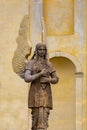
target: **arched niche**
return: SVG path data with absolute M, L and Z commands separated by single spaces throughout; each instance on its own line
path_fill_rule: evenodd
M 54 57 L 65 57 L 72 61 L 72 62 L 75 66 L 76 68 L 76 72 L 81 72 L 82 71 L 81 66 L 79 62 L 75 57 L 68 53 L 64 52 L 53 52 L 49 54 L 49 59 L 53 58 Z
M 56 57 L 59 58 L 57 57 L 61 58 L 59 57 L 66 58 L 70 61 L 71 61 L 75 68 L 74 76 L 75 80 L 75 97 L 76 95 L 75 100 L 75 112 L 76 110 L 75 114 L 76 112 L 75 116 L 75 120 L 76 126 L 75 130 L 84 130 L 83 127 L 83 115 L 84 115 L 83 111 L 84 107 L 83 102 L 84 98 L 83 100 L 83 95 L 84 85 L 83 87 L 84 81 L 83 83 L 84 79 L 83 81 L 84 77 L 83 79 L 83 74 L 80 63 L 79 62 L 75 57 L 70 54 L 69 54 L 65 52 L 53 52 L 49 54 L 49 59 L 51 59 Z M 68 84 L 68 81 L 67 82 Z

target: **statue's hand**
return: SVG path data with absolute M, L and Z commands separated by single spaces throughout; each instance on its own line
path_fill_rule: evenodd
M 47 70 L 46 69 L 42 69 L 40 73 L 42 77 L 43 76 L 47 73 Z
M 41 77 L 40 79 L 40 83 L 50 83 L 50 79 L 45 77 Z

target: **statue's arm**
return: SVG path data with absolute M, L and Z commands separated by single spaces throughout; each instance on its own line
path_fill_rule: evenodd
M 59 81 L 59 78 L 56 74 L 56 72 L 52 72 L 51 74 L 50 83 L 55 84 Z
M 36 74 L 32 75 L 31 76 L 31 71 L 30 70 L 26 70 L 24 76 L 25 83 L 26 82 L 31 82 L 42 76 L 45 72 L 44 68 L 42 71 Z
M 51 73 L 49 78 L 45 77 L 41 77 L 40 82 L 44 83 L 48 83 L 55 84 L 59 81 L 59 79 L 56 74 L 56 72 L 53 72 Z

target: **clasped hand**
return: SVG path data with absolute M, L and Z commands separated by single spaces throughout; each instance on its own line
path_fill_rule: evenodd
M 47 75 L 46 74 L 48 71 L 46 69 L 42 69 L 41 74 L 42 75 L 40 79 L 40 82 L 43 83 L 49 83 L 50 81 L 51 80 L 43 75 Z
M 47 71 L 46 69 L 42 69 L 40 73 L 41 73 L 41 77 L 42 76 L 46 75 Z

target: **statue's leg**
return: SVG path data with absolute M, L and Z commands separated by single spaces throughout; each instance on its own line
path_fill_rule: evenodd
M 46 127 L 47 125 L 47 129 L 49 125 L 48 124 L 48 120 L 50 112 L 50 109 L 48 108 L 44 108 L 44 115 L 43 113 L 44 117 L 44 122 Z
M 38 108 L 32 108 L 32 113 L 31 111 L 32 117 L 32 130 L 37 130 L 38 118 L 38 113 L 39 115 L 38 110 Z
M 40 107 L 39 109 L 39 113 L 38 122 L 37 130 L 47 130 L 48 126 L 48 119 L 49 115 L 50 111 L 49 113 L 49 108 Z

